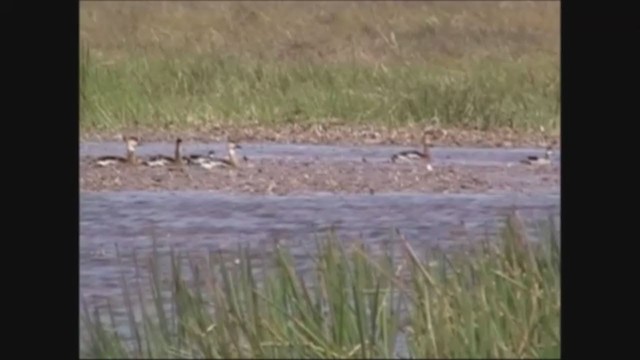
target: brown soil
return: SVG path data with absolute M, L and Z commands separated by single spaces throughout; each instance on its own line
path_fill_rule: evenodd
M 155 190 L 212 190 L 233 193 L 245 193 L 282 195 L 314 192 L 355 193 L 402 192 L 407 191 L 449 193 L 500 191 L 531 191 L 559 186 L 559 171 L 556 166 L 532 167 L 519 164 L 511 166 L 456 166 L 452 165 L 437 167 L 429 173 L 423 164 L 393 164 L 389 162 L 341 162 L 329 163 L 318 161 L 305 162 L 260 159 L 245 162 L 237 169 L 231 170 L 222 168 L 207 170 L 193 166 L 178 168 L 153 168 L 123 165 L 104 168 L 95 166 L 88 160 L 83 160 L 80 165 L 80 187 L 82 191 Z
M 400 128 L 390 128 L 383 126 L 361 125 L 346 125 L 336 122 L 327 122 L 322 124 L 295 124 L 270 127 L 261 126 L 257 124 L 229 125 L 213 125 L 195 130 L 135 130 L 122 132 L 128 135 L 134 135 L 140 137 L 142 141 L 173 141 L 176 137 L 180 137 L 187 141 L 225 141 L 228 137 L 241 142 L 262 141 L 289 143 L 376 145 L 414 145 L 419 143 L 424 126 L 416 124 L 404 126 Z M 434 145 L 451 147 L 460 146 L 483 147 L 543 147 L 552 142 L 559 144 L 559 133 L 543 133 L 539 130 L 526 132 L 506 128 L 487 131 L 450 128 L 446 137 L 434 140 Z M 92 141 L 118 140 L 121 133 L 109 132 L 94 133 L 88 132 L 81 136 L 82 141 Z

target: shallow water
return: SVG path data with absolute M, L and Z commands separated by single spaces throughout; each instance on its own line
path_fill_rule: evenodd
M 292 246 L 293 255 L 302 260 L 316 248 L 312 235 L 334 228 L 339 236 L 349 239 L 361 237 L 369 244 L 375 246 L 390 238 L 394 228 L 398 228 L 415 247 L 419 248 L 425 245 L 442 244 L 456 240 L 454 234 L 462 231 L 461 219 L 467 232 L 473 235 L 493 234 L 499 222 L 515 207 L 527 221 L 544 220 L 550 215 L 559 218 L 559 194 L 550 193 L 531 195 L 514 194 L 470 195 L 382 194 L 374 196 L 360 195 L 327 195 L 278 197 L 260 196 L 234 196 L 205 192 L 147 192 L 81 193 L 80 198 L 80 257 L 81 293 L 86 296 L 117 294 L 118 272 L 114 249 L 115 243 L 124 254 L 137 250 L 138 254 L 144 256 L 150 253 L 153 235 L 161 246 L 173 246 L 177 251 L 195 252 L 211 250 L 234 250 L 240 245 L 251 245 L 254 249 L 279 238 Z
M 289 196 L 285 197 L 217 194 L 209 192 L 183 191 L 179 192 L 105 192 L 80 194 L 80 295 L 90 307 L 105 305 L 105 298 L 111 299 L 118 330 L 125 338 L 130 336 L 120 280 L 122 275 L 134 293 L 137 279 L 146 287 L 147 273 L 143 270 L 142 278 L 136 277 L 131 254 L 135 251 L 140 265 L 144 268 L 148 257 L 153 250 L 152 235 L 157 239 L 161 254 L 166 260 L 169 246 L 181 253 L 206 255 L 210 250 L 233 251 L 240 245 L 250 245 L 254 252 L 270 248 L 272 239 L 280 239 L 291 248 L 296 264 L 303 273 L 313 265 L 310 256 L 315 250 L 313 234 L 334 227 L 339 239 L 348 241 L 360 237 L 374 250 L 392 238 L 393 228 L 398 228 L 418 252 L 434 245 L 448 246 L 468 239 L 460 230 L 464 228 L 471 238 L 494 234 L 504 217 L 515 208 L 526 222 L 532 238 L 540 234 L 534 222 L 552 217 L 559 227 L 559 193 L 470 195 L 424 194 L 337 195 Z M 119 265 L 113 245 L 117 245 L 121 255 Z M 139 320 L 141 315 L 137 306 L 134 312 Z M 164 272 L 168 272 L 168 263 L 164 262 Z
M 540 235 L 535 222 L 552 218 L 559 229 L 560 191 L 557 185 L 522 193 L 456 194 L 398 193 L 378 193 L 374 196 L 323 194 L 292 196 L 235 195 L 206 191 L 158 191 L 80 192 L 80 295 L 90 306 L 104 304 L 104 297 L 114 299 L 115 315 L 124 320 L 125 316 L 120 279 L 121 275 L 129 283 L 136 279 L 131 254 L 135 251 L 142 266 L 152 251 L 152 237 L 157 240 L 161 254 L 167 255 L 170 246 L 178 252 L 205 255 L 211 250 L 234 251 L 241 245 L 250 245 L 253 252 L 269 249 L 273 240 L 278 239 L 290 246 L 296 262 L 303 272 L 311 268 L 310 254 L 315 251 L 314 235 L 333 228 L 341 241 L 361 238 L 375 250 L 393 237 L 393 229 L 398 228 L 417 251 L 436 245 L 447 246 L 463 242 L 468 238 L 482 238 L 496 233 L 502 220 L 515 208 L 526 222 L 532 239 Z M 364 156 L 370 162 L 387 161 L 391 153 L 412 147 L 384 146 L 346 146 L 259 144 L 244 144 L 240 154 L 253 158 L 280 158 L 291 161 L 304 161 L 315 158 L 323 162 L 340 161 L 360 161 Z M 505 166 L 529 155 L 543 155 L 543 149 L 432 148 L 435 163 L 452 163 L 460 165 L 490 165 Z M 80 157 L 123 153 L 122 142 L 108 143 L 81 143 Z M 173 146 L 167 143 L 148 143 L 138 148 L 138 154 L 143 156 L 158 153 L 172 154 Z M 220 155 L 224 155 L 224 144 L 199 144 L 189 143 L 184 146 L 185 153 L 204 152 L 213 149 Z M 119 265 L 114 248 L 115 244 L 123 255 Z M 555 166 L 559 166 L 559 156 L 554 154 Z M 496 170 L 495 176 L 507 176 Z
M 237 152 L 250 158 L 279 158 L 285 160 L 294 160 L 305 161 L 314 158 L 324 161 L 360 161 L 363 157 L 370 161 L 387 161 L 394 152 L 414 149 L 410 146 L 382 146 L 378 145 L 348 146 L 295 144 L 255 143 L 242 144 L 242 149 Z M 468 165 L 495 165 L 515 163 L 529 155 L 544 156 L 544 148 L 443 148 L 435 147 L 431 149 L 434 159 L 434 163 Z M 124 153 L 124 146 L 122 142 L 85 142 L 80 145 L 80 157 L 89 156 L 119 155 Z M 215 150 L 218 156 L 226 156 L 225 143 L 190 143 L 183 143 L 184 154 L 197 153 L 205 154 L 210 150 Z M 147 156 L 157 154 L 173 155 L 174 145 L 169 143 L 151 142 L 139 146 L 136 153 L 141 156 Z M 552 156 L 553 162 L 557 163 L 561 157 L 555 152 Z

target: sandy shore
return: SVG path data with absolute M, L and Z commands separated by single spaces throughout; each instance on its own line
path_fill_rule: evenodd
M 333 162 L 311 161 L 305 162 L 268 159 L 251 160 L 242 163 L 240 167 L 232 170 L 220 168 L 207 170 L 194 166 L 185 166 L 181 168 L 155 168 L 121 165 L 113 167 L 98 167 L 85 158 L 80 165 L 80 190 L 85 191 L 160 190 L 210 190 L 233 193 L 267 194 L 280 195 L 316 192 L 346 193 L 415 192 L 454 193 L 504 191 L 519 192 L 552 190 L 559 187 L 559 169 L 557 165 L 537 167 L 515 164 L 511 166 L 476 166 L 442 165 L 429 172 L 422 163 L 394 164 L 387 162 L 365 162 L 353 161 Z

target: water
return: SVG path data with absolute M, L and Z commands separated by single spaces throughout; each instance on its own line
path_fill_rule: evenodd
M 81 291 L 85 296 L 102 295 L 113 295 L 119 276 L 112 245 L 117 244 L 122 253 L 131 253 L 135 250 L 144 257 L 152 250 L 152 236 L 157 237 L 159 245 L 185 252 L 195 252 L 213 250 L 234 250 L 240 245 L 250 245 L 257 248 L 279 238 L 291 246 L 294 256 L 303 257 L 314 250 L 313 234 L 334 228 L 339 236 L 349 239 L 362 237 L 371 245 L 376 246 L 389 239 L 394 228 L 399 228 L 416 248 L 452 241 L 452 233 L 460 229 L 460 220 L 464 221 L 466 230 L 473 235 L 491 234 L 514 207 L 529 221 L 545 220 L 550 214 L 559 218 L 559 193 L 528 195 L 518 194 L 464 195 L 415 194 L 345 195 L 327 195 L 279 197 L 217 194 L 209 192 L 182 191 L 178 192 L 119 192 L 81 193 L 80 198 L 80 239 Z
M 257 159 L 266 158 L 278 158 L 288 161 L 292 160 L 307 161 L 314 158 L 324 161 L 360 161 L 363 157 L 370 161 L 387 161 L 392 154 L 404 150 L 412 150 L 412 146 L 345 146 L 323 145 L 291 144 L 252 143 L 242 144 L 242 149 L 238 152 L 248 157 Z M 436 147 L 431 149 L 435 164 L 455 164 L 473 166 L 504 165 L 510 163 L 516 163 L 525 157 L 531 155 L 544 156 L 544 149 L 536 148 L 518 148 L 514 149 L 494 148 L 440 148 Z M 80 145 L 80 156 L 97 156 L 119 154 L 124 154 L 124 147 L 122 142 L 87 142 Z M 146 143 L 139 147 L 136 153 L 141 156 L 147 156 L 160 153 L 173 157 L 174 145 L 169 143 L 152 142 Z M 188 153 L 206 153 L 210 150 L 215 150 L 218 155 L 225 156 L 226 148 L 224 143 L 190 143 L 183 143 L 183 152 Z M 559 154 L 553 154 L 552 159 L 556 164 L 560 158 Z
M 508 193 L 474 194 L 437 194 L 379 193 L 374 196 L 322 194 L 299 196 L 281 196 L 233 195 L 211 192 L 186 191 L 172 192 L 148 192 L 140 191 L 80 193 L 80 294 L 91 305 L 100 304 L 105 297 L 115 298 L 116 314 L 124 318 L 120 280 L 121 274 L 129 283 L 135 279 L 131 254 L 135 251 L 142 264 L 152 251 L 152 236 L 165 251 L 171 246 L 179 252 L 206 254 L 210 250 L 234 251 L 241 245 L 249 245 L 256 251 L 270 245 L 273 239 L 279 239 L 289 246 L 302 272 L 312 267 L 310 256 L 315 250 L 314 234 L 333 228 L 341 239 L 363 238 L 373 249 L 390 240 L 393 228 L 398 228 L 417 251 L 435 245 L 447 246 L 465 240 L 460 231 L 474 237 L 494 234 L 505 217 L 515 208 L 527 222 L 531 237 L 537 237 L 535 222 L 553 217 L 556 224 L 560 223 L 560 190 L 551 186 L 545 191 L 526 194 Z M 289 160 L 318 158 L 322 161 L 359 161 L 363 156 L 372 161 L 387 159 L 394 152 L 407 147 L 376 146 L 350 147 L 260 144 L 245 144 L 241 153 L 250 157 L 280 157 Z M 507 165 L 529 155 L 542 155 L 542 149 L 436 149 L 432 151 L 437 161 L 471 165 Z M 81 156 L 93 156 L 122 153 L 122 143 L 86 143 L 81 145 Z M 140 147 L 138 154 L 171 153 L 172 145 L 151 143 Z M 223 144 L 187 144 L 185 152 L 205 152 L 212 148 L 221 154 L 224 150 Z M 114 250 L 115 244 L 124 256 L 119 264 Z

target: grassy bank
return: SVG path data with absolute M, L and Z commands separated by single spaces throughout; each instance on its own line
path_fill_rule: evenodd
M 294 123 L 319 123 L 373 124 L 383 127 L 401 127 L 406 124 L 427 121 L 445 126 L 485 129 L 504 127 L 525 130 L 543 125 L 549 129 L 558 129 L 560 109 L 559 50 L 559 3 L 459 2 L 356 3 L 340 2 L 264 2 L 260 3 L 188 2 L 82 2 L 80 15 L 81 41 L 81 130 L 94 132 L 129 129 L 173 130 L 206 128 L 212 125 L 237 124 L 272 127 Z
M 132 340 L 126 341 L 112 329 L 113 311 L 85 308 L 82 317 L 86 331 L 83 341 L 84 356 L 104 358 L 108 357 L 287 358 L 389 358 L 398 356 L 424 358 L 560 358 L 560 252 L 558 242 L 550 235 L 540 242 L 527 243 L 516 218 L 512 218 L 503 231 L 501 241 L 487 242 L 466 250 L 445 253 L 430 251 L 427 256 L 419 256 L 400 235 L 383 253 L 374 253 L 362 245 L 344 246 L 332 236 L 318 242 L 318 250 L 310 276 L 302 276 L 293 264 L 293 258 L 286 247 L 277 247 L 260 261 L 249 261 L 246 251 L 239 252 L 236 261 L 223 261 L 221 255 L 212 254 L 205 266 L 191 271 L 199 286 L 187 281 L 178 256 L 172 253 L 171 295 L 160 296 L 161 281 L 156 258 L 150 264 L 150 285 L 154 292 L 153 306 L 131 306 L 144 290 L 122 284 Z

